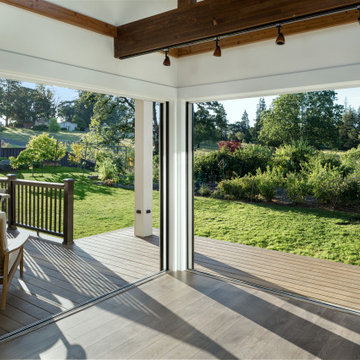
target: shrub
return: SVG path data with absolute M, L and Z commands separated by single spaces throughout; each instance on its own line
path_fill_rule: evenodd
M 194 162 L 194 178 L 195 182 L 202 184 L 203 183 L 216 182 L 220 181 L 226 177 L 225 172 L 229 169 L 229 165 L 231 165 L 232 159 L 232 154 L 227 150 L 223 149 L 219 151 L 213 151 L 208 153 L 204 153 L 200 152 L 195 153 Z
M 235 141 L 236 140 L 233 140 L 229 141 L 222 141 L 218 143 L 219 150 L 223 149 L 223 148 L 228 150 L 233 153 L 234 152 L 238 149 L 242 147 L 241 142 Z
M 260 195 L 266 199 L 267 201 L 271 201 L 273 198 L 275 194 L 276 190 L 279 185 L 280 181 L 279 175 L 276 171 L 272 170 L 268 167 L 267 171 L 263 172 L 259 169 L 256 174 L 255 178 L 256 184 L 257 189 Z
M 341 159 L 342 167 L 343 168 L 345 173 L 348 174 L 353 172 L 360 167 L 360 145 L 358 148 L 354 148 L 350 150 L 347 151 L 341 155 Z
M 272 159 L 272 166 L 280 171 L 285 175 L 291 172 L 299 172 L 303 166 L 309 162 L 311 158 L 315 156 L 317 152 L 316 149 L 310 146 L 305 143 L 300 141 L 291 145 L 284 145 L 276 149 L 276 150 Z
M 271 158 L 272 154 L 271 149 L 258 145 L 249 145 L 238 149 L 233 153 L 226 148 L 220 149 L 222 150 L 205 153 L 195 152 L 194 163 L 194 176 L 195 182 L 200 183 L 218 182 L 225 179 L 230 179 L 235 176 L 242 177 L 249 173 L 254 175 L 258 169 L 265 170 Z
M 359 166 L 356 170 L 349 174 L 348 174 L 344 180 L 346 185 L 343 197 L 345 201 L 350 202 L 360 201 L 360 168 Z
M 210 187 L 206 185 L 202 184 L 198 191 L 198 192 L 201 196 L 205 196 L 206 197 L 211 195 L 212 191 Z
M 46 124 L 39 124 L 41 125 L 36 125 L 32 127 L 33 130 L 38 131 L 47 131 L 49 130 L 49 126 Z
M 307 182 L 305 177 L 301 174 L 293 173 L 289 173 L 286 178 L 285 181 L 285 188 L 288 198 L 295 203 L 303 201 L 305 197 L 309 194 L 309 190 Z
M 117 172 L 117 168 L 113 161 L 109 158 L 104 158 L 101 162 L 97 164 L 97 169 L 99 176 L 100 179 L 106 183 L 109 184 L 116 182 L 118 179 Z
M 41 163 L 46 160 L 59 161 L 65 156 L 66 152 L 66 148 L 63 144 L 47 134 L 43 132 L 43 134 L 36 136 L 32 137 L 27 145 L 25 150 L 20 153 L 16 159 L 14 157 L 10 157 L 10 163 L 13 168 L 18 168 L 25 165 L 33 169 L 36 163 Z
M 344 195 L 348 190 L 348 184 L 344 180 L 341 170 L 338 168 L 327 165 L 322 165 L 319 162 L 312 170 L 308 175 L 308 183 L 314 196 L 318 199 L 326 203 L 330 203 L 334 206 L 339 203 L 343 199 Z
M 246 199 L 253 200 L 258 192 L 255 181 L 254 176 L 248 175 L 241 178 L 239 177 L 228 180 L 224 180 L 220 182 L 217 188 L 221 197 L 225 197 L 237 200 L 242 199 Z
M 233 171 L 240 176 L 244 176 L 249 173 L 255 175 L 258 169 L 265 170 L 270 162 L 272 156 L 272 152 L 269 148 L 259 145 L 248 145 L 238 150 L 234 154 L 234 158 Z

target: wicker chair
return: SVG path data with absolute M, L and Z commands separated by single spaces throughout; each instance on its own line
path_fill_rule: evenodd
M 19 235 L 19 236 L 13 239 L 8 239 L 6 228 L 6 216 L 5 212 L 0 212 L 0 284 L 2 284 L 1 305 L 0 309 L 5 311 L 6 305 L 6 298 L 8 289 L 15 274 L 18 266 L 20 265 L 20 276 L 23 277 L 23 251 L 24 245 L 28 238 L 28 235 L 24 236 Z

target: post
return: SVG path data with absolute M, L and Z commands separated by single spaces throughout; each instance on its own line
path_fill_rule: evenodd
M 74 206 L 74 179 L 64 179 L 64 207 L 63 226 L 64 236 L 63 245 L 73 245 L 73 216 L 74 210 L 73 212 Z
M 14 181 L 16 180 L 16 174 L 9 174 L 7 175 L 8 183 L 8 194 L 10 195 L 10 199 L 8 199 L 8 214 L 7 212 L 8 220 L 8 229 L 11 230 L 16 230 L 16 217 L 15 219 L 16 214 L 16 210 L 15 208 L 16 204 L 16 200 L 15 195 L 16 197 L 15 189 L 15 185 Z
M 152 102 L 136 100 L 135 107 L 135 220 L 134 235 L 140 237 L 144 237 L 152 235 L 152 191 L 153 183 L 152 179 L 153 175 L 153 149 L 152 138 L 153 134 L 152 127 L 152 123 L 153 111 Z

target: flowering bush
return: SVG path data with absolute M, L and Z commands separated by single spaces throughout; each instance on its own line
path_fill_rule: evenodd
M 222 141 L 218 143 L 219 150 L 223 149 L 223 148 L 227 149 L 232 153 L 236 151 L 238 149 L 242 147 L 242 143 L 234 140 L 230 140 L 232 141 Z

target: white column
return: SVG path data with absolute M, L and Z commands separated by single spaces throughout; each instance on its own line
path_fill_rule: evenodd
M 135 236 L 143 237 L 152 235 L 152 208 L 153 166 L 153 136 L 152 121 L 153 111 L 152 102 L 136 100 L 135 105 L 135 223 L 134 232 Z
M 169 115 L 169 170 L 170 179 L 169 180 L 169 247 L 169 269 L 173 271 L 184 270 L 187 268 L 187 205 L 186 160 L 186 110 L 185 101 L 180 100 L 170 102 Z

